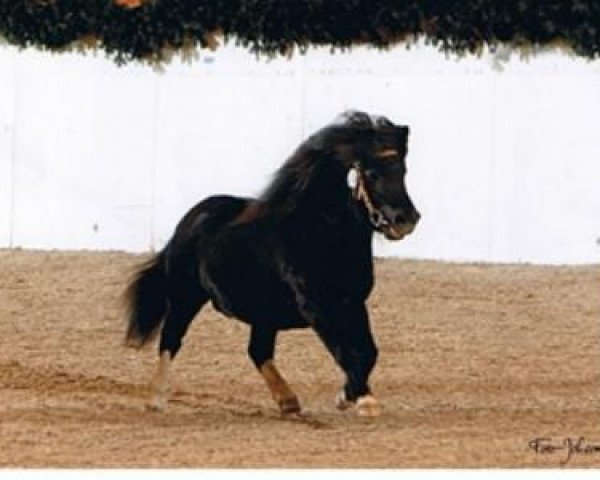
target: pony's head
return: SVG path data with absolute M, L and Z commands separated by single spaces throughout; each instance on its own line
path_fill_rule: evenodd
M 367 210 L 370 222 L 374 229 L 381 232 L 390 240 L 398 240 L 411 233 L 421 217 L 408 194 L 405 183 L 407 146 L 409 131 L 407 126 L 396 125 L 384 116 L 372 116 L 362 112 L 350 111 L 340 115 L 328 129 L 327 139 L 332 142 L 330 148 L 335 156 L 347 169 L 348 185 L 357 201 L 362 202 Z
M 356 203 L 364 205 L 370 225 L 389 239 L 398 240 L 412 232 L 420 217 L 406 190 L 405 181 L 406 170 L 405 159 L 407 151 L 408 127 L 396 125 L 386 118 L 355 111 L 348 111 L 337 117 L 333 123 L 321 129 L 306 140 L 279 170 L 275 179 L 261 197 L 262 202 L 268 204 L 272 214 L 286 215 L 303 204 L 304 193 L 317 191 L 322 196 L 326 196 L 325 190 L 333 186 L 329 183 L 321 184 L 315 181 L 325 169 L 331 174 L 323 175 L 327 182 L 331 182 L 331 175 L 340 178 L 339 186 L 343 185 L 343 176 L 348 175 L 348 184 Z

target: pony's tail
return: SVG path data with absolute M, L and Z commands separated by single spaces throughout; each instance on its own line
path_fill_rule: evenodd
M 131 347 L 140 348 L 155 338 L 162 324 L 167 308 L 167 293 L 166 256 L 165 249 L 141 266 L 125 291 L 125 298 L 128 323 L 125 339 L 125 344 Z

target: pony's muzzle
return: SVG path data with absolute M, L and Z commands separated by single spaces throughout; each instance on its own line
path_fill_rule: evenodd
M 381 209 L 382 215 L 387 220 L 380 225 L 380 229 L 389 240 L 399 240 L 413 232 L 421 217 L 420 213 L 414 208 L 407 212 L 403 209 L 400 209 L 387 206 L 383 206 Z
M 421 217 L 420 213 L 414 208 L 407 209 L 391 207 L 386 205 L 381 207 L 381 212 L 386 218 L 389 223 L 397 225 L 408 224 L 412 224 L 415 226 L 419 221 Z

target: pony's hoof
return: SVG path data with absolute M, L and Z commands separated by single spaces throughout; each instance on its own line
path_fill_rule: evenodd
M 278 402 L 279 404 L 280 412 L 284 415 L 300 413 L 301 411 L 301 407 L 297 398 L 298 397 L 292 397 L 283 399 Z
M 375 397 L 371 395 L 364 395 L 366 396 L 359 397 L 356 403 L 357 411 L 358 415 L 364 417 L 377 417 L 381 415 L 382 411 L 381 404 L 377 401 Z
M 337 395 L 335 401 L 335 405 L 338 410 L 344 411 L 354 406 L 356 404 L 355 403 L 349 400 L 347 400 L 346 395 L 344 390 L 342 389 Z

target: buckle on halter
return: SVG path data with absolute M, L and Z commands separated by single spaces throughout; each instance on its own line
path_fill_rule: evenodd
M 372 209 L 374 210 L 369 211 L 369 218 L 374 228 L 378 229 L 382 227 L 388 226 L 390 223 L 383 213 L 376 209 Z

